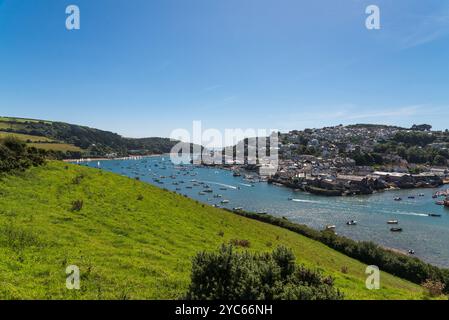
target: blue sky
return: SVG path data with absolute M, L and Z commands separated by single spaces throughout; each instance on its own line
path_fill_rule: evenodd
M 415 123 L 429 123 L 439 129 L 448 128 L 449 104 L 449 2 L 445 0 L 397 0 L 393 1 L 321 0 L 308 1 L 292 0 L 47 0 L 0 0 L 0 115 L 7 115 L 65 121 L 110 130 L 129 137 L 168 136 L 174 128 L 192 128 L 192 120 L 202 120 L 204 128 L 273 128 L 286 130 L 354 123 L 381 123 L 409 126 Z M 78 5 L 81 12 L 81 30 L 67 31 L 65 27 L 65 8 L 70 4 Z M 381 30 L 366 30 L 365 25 L 365 8 L 371 4 L 379 5 L 381 12 Z

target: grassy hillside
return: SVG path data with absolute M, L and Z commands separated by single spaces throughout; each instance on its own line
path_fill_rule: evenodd
M 69 151 L 74 152 L 80 152 L 84 151 L 80 148 L 70 144 L 64 143 L 59 142 L 42 136 L 36 136 L 25 134 L 16 133 L 8 132 L 4 132 L 0 131 L 0 140 L 5 138 L 12 137 L 16 138 L 24 142 L 30 147 L 35 147 L 39 149 L 57 151 L 65 152 Z
M 7 132 L 1 132 L 0 130 L 0 139 L 3 139 L 9 137 L 14 137 L 20 140 L 25 142 L 36 143 L 48 143 L 55 142 L 54 140 L 44 137 L 40 136 L 36 136 L 24 134 L 15 133 Z
M 336 277 L 336 286 L 342 290 L 348 299 L 421 299 L 424 295 L 421 287 L 385 273 L 381 274 L 381 290 L 369 290 L 365 288 L 365 265 L 341 254 L 317 242 L 283 229 L 200 204 L 192 200 L 138 181 L 98 170 L 51 161 L 46 166 L 33 168 L 15 176 L 6 176 L 0 179 L 0 299 L 32 298 L 55 299 L 89 298 L 96 299 L 163 299 L 178 298 L 187 290 L 192 258 L 199 250 L 216 250 L 221 243 L 236 239 L 250 240 L 250 251 L 270 251 L 276 246 L 281 244 L 293 249 L 299 263 L 313 268 L 318 267 L 326 274 Z M 81 291 L 70 291 L 65 288 L 65 267 L 73 263 L 81 268 Z M 83 200 L 82 210 L 76 211 L 72 203 L 77 200 Z
M 31 140 L 37 140 L 42 143 L 42 139 L 48 139 L 59 143 L 49 144 L 41 143 L 32 145 L 38 148 L 62 152 L 61 157 L 69 158 L 88 157 L 125 156 L 131 154 L 158 154 L 167 153 L 179 142 L 164 138 L 159 138 L 155 137 L 138 139 L 126 138 L 115 133 L 79 125 L 42 120 L 28 119 L 9 117 L 0 117 L 0 135 L 12 134 L 32 137 Z

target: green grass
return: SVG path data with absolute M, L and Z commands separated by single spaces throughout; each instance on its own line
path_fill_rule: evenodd
M 60 151 L 64 152 L 69 151 L 83 151 L 82 149 L 74 145 L 65 143 L 57 142 L 56 141 L 46 137 L 24 134 L 17 133 L 5 132 L 0 131 L 0 139 L 3 139 L 7 137 L 14 137 L 22 141 L 27 142 L 27 145 L 31 147 L 35 147 L 39 149 L 47 150 Z M 1 121 L 0 124 L 1 126 Z
M 421 287 L 385 273 L 381 273 L 381 290 L 369 290 L 365 288 L 365 265 L 333 250 L 320 243 L 286 230 L 204 205 L 175 194 L 135 180 L 98 170 L 51 161 L 47 166 L 31 169 L 18 175 L 3 177 L 0 181 L 0 299 L 169 299 L 182 297 L 189 283 L 191 259 L 199 250 L 215 250 L 224 242 L 228 242 L 232 239 L 246 239 L 250 241 L 250 251 L 271 251 L 276 245 L 284 245 L 293 249 L 299 263 L 322 270 L 325 274 L 335 276 L 336 286 L 342 290 L 348 299 L 422 299 L 425 295 Z M 81 268 L 81 290 L 66 290 L 65 285 L 65 268 L 73 263 Z M 79 211 L 71 211 L 74 200 L 83 200 L 83 208 Z
M 51 123 L 51 121 L 42 120 L 34 119 L 23 118 L 11 117 L 0 116 L 0 122 L 14 122 L 18 123 L 33 122 L 38 122 Z
M 2 139 L 8 137 L 15 137 L 20 140 L 25 142 L 29 140 L 29 141 L 34 142 L 50 142 L 55 141 L 46 137 L 25 134 L 6 132 L 1 132 L 0 130 L 0 139 Z
M 28 143 L 27 145 L 31 147 L 35 147 L 39 149 L 47 150 L 60 151 L 66 152 L 67 151 L 83 151 L 82 149 L 78 147 L 71 144 L 61 143 Z

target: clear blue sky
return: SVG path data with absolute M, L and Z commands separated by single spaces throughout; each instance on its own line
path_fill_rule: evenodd
M 174 128 L 191 128 L 193 120 L 202 120 L 205 128 L 273 128 L 285 130 L 353 123 L 382 123 L 409 126 L 415 123 L 429 123 L 440 130 L 449 126 L 449 2 L 445 0 L 372 0 L 368 1 L 346 0 L 269 0 L 0 0 L 0 115 L 40 118 L 82 124 L 109 130 L 128 136 L 168 136 Z M 381 30 L 371 32 L 365 28 L 365 7 L 376 3 L 381 9 Z M 81 12 L 81 31 L 65 30 L 65 7 L 70 4 L 79 5 Z

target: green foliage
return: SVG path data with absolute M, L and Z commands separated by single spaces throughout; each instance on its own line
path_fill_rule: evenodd
M 278 247 L 272 253 L 256 254 L 245 251 L 241 253 L 234 251 L 232 246 L 223 245 L 217 253 L 199 252 L 193 260 L 191 283 L 187 295 L 187 299 L 202 300 L 315 300 L 338 300 L 344 298 L 339 290 L 335 289 L 332 277 L 323 277 L 320 272 L 308 269 L 295 263 L 296 259 L 292 251 L 284 247 Z
M 381 154 L 377 153 L 352 152 L 350 155 L 351 158 L 356 161 L 356 165 L 361 166 L 367 166 L 380 165 L 384 162 Z
M 447 158 L 439 154 L 437 155 L 436 155 L 433 161 L 433 164 L 439 166 L 446 166 L 448 163 L 447 159 L 445 159 Z
M 28 148 L 25 143 L 15 138 L 11 137 L 8 137 L 0 141 L 0 173 L 7 173 L 13 171 L 22 171 L 32 166 L 36 166 L 44 164 L 45 160 L 44 161 L 45 152 L 37 150 L 36 148 Z
M 398 131 L 392 140 L 397 141 L 395 142 L 403 143 L 407 145 L 414 146 L 418 145 L 419 146 L 424 146 L 433 142 L 436 140 L 436 136 L 430 133 L 424 132 L 414 131 L 408 132 L 410 131 Z
M 82 210 L 84 204 L 83 200 L 76 200 L 72 202 L 71 212 L 72 210 L 72 212 L 76 212 L 81 211 L 81 208 Z

